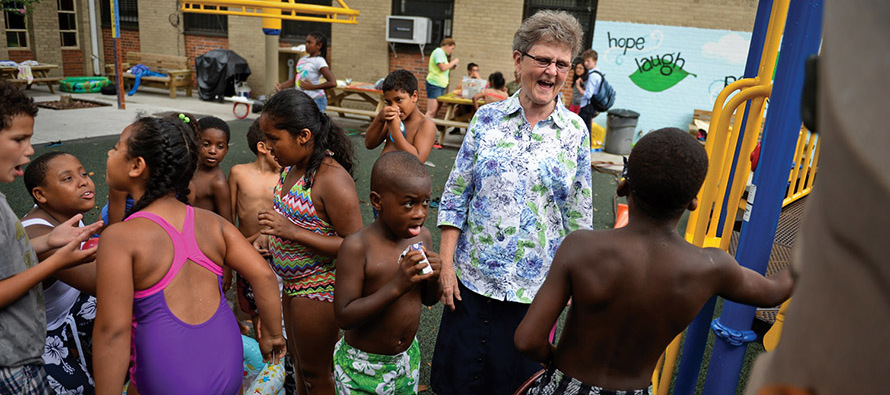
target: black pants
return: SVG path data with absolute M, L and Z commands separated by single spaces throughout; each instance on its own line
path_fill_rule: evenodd
M 455 311 L 444 309 L 432 362 L 431 383 L 433 390 L 439 395 L 460 394 L 512 394 L 529 377 L 544 366 L 523 357 L 515 347 L 513 339 L 515 331 L 528 309 L 528 304 L 495 300 L 472 292 L 459 282 L 462 301 L 455 300 Z

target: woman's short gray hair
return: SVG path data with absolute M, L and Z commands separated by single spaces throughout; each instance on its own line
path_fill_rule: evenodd
M 571 56 L 575 56 L 580 50 L 583 33 L 580 24 L 576 18 L 567 12 L 561 11 L 541 10 L 522 22 L 513 39 L 513 50 L 527 53 L 532 47 L 540 42 L 549 42 L 565 44 L 571 49 Z

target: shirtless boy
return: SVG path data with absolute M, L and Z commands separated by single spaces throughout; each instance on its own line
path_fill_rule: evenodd
M 776 306 L 790 296 L 793 282 L 787 270 L 768 278 L 740 265 L 724 251 L 714 248 L 702 249 L 686 242 L 677 231 L 678 221 L 686 209 L 693 210 L 699 205 L 696 197 L 707 172 L 707 156 L 703 147 L 687 133 L 673 127 L 649 133 L 637 142 L 627 163 L 625 179 L 618 184 L 617 194 L 628 198 L 629 225 L 618 229 L 572 232 L 561 244 L 545 281 L 513 337 L 517 348 L 530 358 L 550 366 L 528 394 L 577 393 L 585 391 L 607 394 L 622 390 L 630 394 L 648 394 L 651 377 L 659 357 L 670 341 L 690 323 L 708 299 L 716 294 L 729 300 L 756 306 Z M 548 341 L 548 334 L 570 297 L 573 301 L 557 348 Z
M 438 280 L 441 262 L 437 254 L 427 248 L 431 243 L 430 232 L 422 225 L 427 217 L 431 186 L 430 177 L 420 162 L 408 153 L 397 151 L 383 154 L 372 168 L 370 201 L 380 216 L 371 224 L 343 240 L 336 262 L 337 280 L 335 284 L 334 309 L 338 325 L 345 330 L 345 337 L 338 342 L 334 354 L 334 373 L 338 394 L 369 393 L 414 393 L 418 392 L 420 353 L 415 335 L 419 326 L 421 303 L 428 306 L 436 303 L 442 291 Z M 405 257 L 399 257 L 409 246 L 419 242 L 423 243 L 422 252 L 411 248 Z M 362 362 L 367 363 L 368 369 L 356 369 Z M 428 263 L 432 270 L 423 274 Z
M 238 228 L 246 239 L 252 243 L 259 235 L 258 213 L 262 210 L 273 208 L 273 191 L 278 181 L 280 168 L 271 153 L 266 146 L 265 137 L 256 119 L 249 129 L 246 135 L 248 146 L 256 156 L 256 160 L 250 163 L 236 165 L 231 168 L 228 181 L 230 193 L 232 200 L 232 213 L 238 221 Z M 237 276 L 236 283 L 238 297 L 240 308 L 252 318 L 255 328 L 260 328 L 258 314 L 253 297 L 253 292 L 250 286 L 241 276 Z M 259 251 L 268 259 L 269 255 L 268 251 Z
M 386 106 L 377 115 L 367 130 L 365 138 L 366 149 L 374 149 L 384 143 L 384 148 L 381 154 L 397 150 L 408 152 L 418 158 L 421 163 L 426 162 L 436 137 L 436 129 L 435 124 L 417 109 L 417 80 L 411 72 L 403 69 L 392 71 L 385 79 L 382 85 Z
M 196 207 L 203 208 L 215 212 L 230 222 L 233 220 L 232 213 L 231 197 L 225 174 L 219 166 L 227 153 L 230 137 L 230 130 L 227 124 L 219 118 L 213 117 L 204 117 L 198 121 L 200 131 L 197 139 L 199 151 L 198 166 L 192 179 L 194 199 L 191 203 Z

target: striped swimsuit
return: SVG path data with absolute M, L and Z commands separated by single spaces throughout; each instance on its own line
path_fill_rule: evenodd
M 334 257 L 321 255 L 311 248 L 287 239 L 271 236 L 269 245 L 273 258 L 272 268 L 283 280 L 283 290 L 287 295 L 303 297 L 320 301 L 333 302 L 333 297 L 335 276 Z M 273 201 L 274 210 L 301 228 L 323 235 L 332 236 L 338 235 L 332 226 L 319 218 L 311 199 L 311 187 L 306 187 L 306 180 L 302 176 L 284 196 L 280 195 L 290 167 L 286 167 L 282 171 L 279 181 L 275 188 Z

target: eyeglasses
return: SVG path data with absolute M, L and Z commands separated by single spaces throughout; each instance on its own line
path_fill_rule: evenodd
M 529 54 L 525 52 L 521 52 L 522 55 L 528 57 L 534 61 L 536 65 L 542 68 L 546 68 L 550 66 L 550 64 L 555 64 L 557 71 L 563 73 L 567 72 L 571 68 L 571 64 L 561 61 L 556 61 L 549 58 L 543 57 L 537 57 Z

